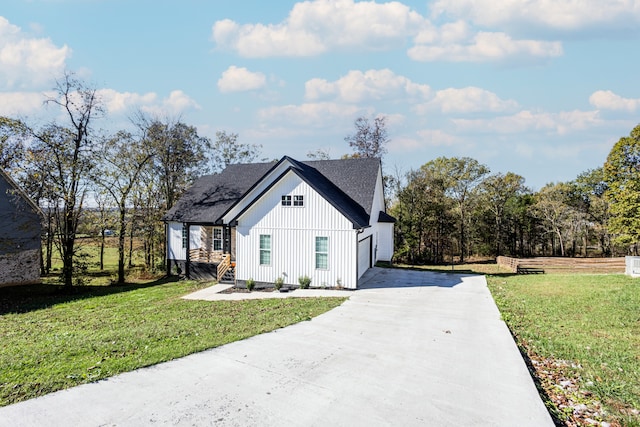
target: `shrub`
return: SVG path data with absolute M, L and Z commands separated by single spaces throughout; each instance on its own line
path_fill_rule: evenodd
M 309 288 L 311 282 L 311 278 L 306 275 L 298 278 L 298 280 L 301 289 L 305 289 Z
M 282 277 L 278 277 L 274 282 L 274 285 L 276 290 L 280 290 L 282 287 L 284 283 L 284 279 Z
M 255 287 L 255 281 L 251 278 L 246 281 L 246 288 L 251 292 Z

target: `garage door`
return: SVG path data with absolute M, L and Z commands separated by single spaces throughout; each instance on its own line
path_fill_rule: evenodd
M 370 236 L 358 242 L 358 278 L 360 278 L 365 271 L 371 267 L 371 236 Z

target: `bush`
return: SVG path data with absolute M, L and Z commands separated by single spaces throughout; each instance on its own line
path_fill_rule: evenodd
M 246 288 L 251 292 L 255 287 L 255 281 L 251 278 L 246 281 Z
M 284 280 L 282 277 L 278 277 L 274 282 L 274 285 L 276 290 L 280 290 L 284 284 Z
M 298 278 L 298 280 L 301 289 L 305 289 L 309 288 L 311 282 L 311 278 L 306 275 Z

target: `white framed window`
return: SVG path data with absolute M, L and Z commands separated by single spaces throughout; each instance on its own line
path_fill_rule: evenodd
M 259 237 L 259 261 L 260 265 L 271 265 L 271 235 L 265 235 L 261 234 Z
M 281 200 L 281 205 L 284 206 L 291 206 L 292 204 L 292 196 L 290 195 L 282 195 Z
M 320 236 L 315 238 L 315 269 L 328 269 L 328 255 L 329 251 L 328 244 L 328 237 Z
M 302 207 L 304 206 L 304 196 L 302 195 L 294 195 L 293 198 L 293 206 Z
M 213 241 L 212 248 L 215 251 L 222 251 L 222 228 L 213 228 L 213 236 L 212 243 Z
M 188 228 L 186 224 L 183 224 L 182 227 L 182 248 L 185 249 L 187 248 L 188 236 Z

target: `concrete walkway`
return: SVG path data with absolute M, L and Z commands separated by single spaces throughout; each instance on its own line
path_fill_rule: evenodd
M 374 269 L 367 275 L 368 281 L 341 306 L 312 320 L 180 359 L 56 393 L 0 409 L 0 426 L 142 426 L 146 425 L 197 426 L 484 426 L 554 426 L 540 399 L 523 361 L 488 291 L 484 277 L 383 269 Z

